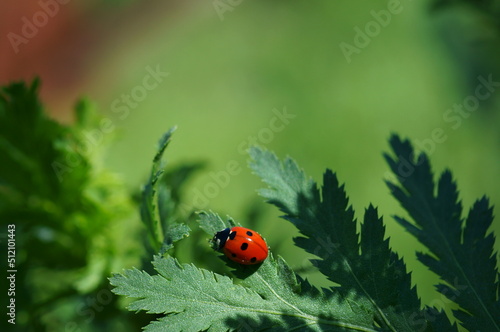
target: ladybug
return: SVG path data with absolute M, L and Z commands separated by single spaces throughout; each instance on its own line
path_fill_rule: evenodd
M 215 234 L 212 241 L 216 250 L 221 251 L 231 260 L 240 264 L 249 265 L 261 263 L 268 257 L 268 248 L 266 242 L 260 234 L 250 229 L 242 227 L 233 227 L 231 228 L 227 228 Z

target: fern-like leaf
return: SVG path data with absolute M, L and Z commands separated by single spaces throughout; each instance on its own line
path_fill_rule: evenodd
M 484 197 L 476 201 L 466 218 L 462 217 L 462 206 L 458 198 L 457 187 L 449 171 L 442 172 L 436 187 L 434 183 L 430 164 L 426 155 L 422 153 L 415 160 L 415 153 L 409 141 L 403 141 L 397 136 L 393 136 L 390 141 L 395 157 L 384 156 L 401 184 L 387 183 L 393 195 L 408 212 L 415 224 L 401 217 L 395 217 L 397 221 L 421 242 L 429 248 L 430 253 L 417 253 L 418 259 L 442 278 L 443 282 L 437 286 L 438 291 L 459 305 L 460 309 L 454 311 L 455 317 L 459 319 L 464 327 L 470 331 L 500 331 L 500 289 L 496 256 L 494 249 L 494 235 L 486 233 L 493 222 L 493 213 L 488 200 Z
M 352 301 L 351 305 L 360 308 L 372 317 L 374 324 L 391 331 L 412 331 L 419 328 L 432 330 L 432 321 L 416 321 L 415 317 L 421 317 L 420 303 L 415 290 L 411 288 L 411 281 L 403 262 L 389 247 L 388 240 L 384 240 L 385 228 L 374 207 L 370 206 L 365 212 L 364 222 L 361 228 L 361 240 L 356 232 L 356 222 L 353 211 L 349 204 L 343 185 L 340 185 L 335 174 L 328 170 L 324 173 L 322 191 L 318 190 L 317 185 L 302 172 L 292 159 L 288 158 L 281 162 L 270 152 L 254 147 L 250 151 L 252 158 L 251 168 L 270 188 L 260 190 L 260 194 L 286 214 L 284 218 L 292 222 L 304 236 L 295 239 L 296 245 L 321 258 L 312 260 L 313 264 L 332 281 L 341 286 L 332 288 L 335 292 L 339 292 L 346 301 Z M 454 329 L 448 322 L 448 330 Z

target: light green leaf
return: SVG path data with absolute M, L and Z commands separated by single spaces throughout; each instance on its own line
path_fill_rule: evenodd
M 188 226 L 184 224 L 180 225 L 172 222 L 166 211 L 173 211 L 167 205 L 172 203 L 171 200 L 163 201 L 158 208 L 158 192 L 165 194 L 166 188 L 160 186 L 160 180 L 164 171 L 162 167 L 162 158 L 165 150 L 171 140 L 171 136 L 177 127 L 173 127 L 164 134 L 158 143 L 158 150 L 154 157 L 149 179 L 145 185 L 142 192 L 142 198 L 140 210 L 141 214 L 141 218 L 146 227 L 151 246 L 154 252 L 161 252 L 163 253 L 172 248 L 174 242 L 188 235 L 190 230 Z M 175 231 L 170 231 L 171 226 Z
M 354 312 L 348 303 L 331 294 L 327 296 L 305 284 L 307 290 L 300 292 L 300 286 L 295 279 L 293 273 L 282 259 L 276 260 L 271 256 L 240 285 L 234 284 L 230 278 L 198 268 L 191 264 L 181 264 L 173 257 L 161 258 L 157 255 L 152 263 L 159 274 L 152 276 L 136 269 L 128 270 L 124 273 L 115 275 L 110 279 L 115 293 L 138 299 L 130 305 L 129 310 L 144 310 L 150 313 L 162 313 L 166 316 L 148 325 L 144 331 L 209 331 L 246 330 L 253 331 L 267 329 L 278 331 L 304 330 L 313 331 L 343 331 L 347 330 L 362 331 L 376 331 L 369 322 L 363 320 L 360 312 Z

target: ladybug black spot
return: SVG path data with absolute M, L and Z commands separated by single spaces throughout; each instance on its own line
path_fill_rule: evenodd
M 253 263 L 257 262 L 256 261 L 256 257 L 252 257 L 250 261 Z
M 234 240 L 234 239 L 236 236 L 237 232 L 235 231 L 234 231 L 229 234 L 229 238 L 230 240 Z
M 246 231 L 246 234 L 249 236 L 253 236 L 253 233 L 250 231 Z
M 234 253 L 233 253 L 230 255 L 234 258 L 238 256 Z
M 240 250 L 241 249 L 242 250 L 246 250 L 248 247 L 248 243 L 244 242 L 246 243 L 241 244 Z

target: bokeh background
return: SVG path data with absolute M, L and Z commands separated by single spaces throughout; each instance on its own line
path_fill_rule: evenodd
M 393 249 L 405 257 L 424 303 L 431 304 L 439 296 L 431 285 L 438 280 L 415 260 L 415 250 L 422 250 L 421 246 L 391 219 L 393 214 L 404 214 L 384 184 L 388 170 L 381 153 L 389 149 L 387 141 L 392 132 L 410 138 L 429 153 L 435 172 L 451 167 L 466 211 L 479 196 L 488 195 L 495 206 L 500 206 L 500 84 L 494 82 L 490 96 L 468 111 L 451 114 L 453 108 L 473 99 L 482 79 L 500 82 L 500 30 L 498 1 L 483 6 L 470 1 L 372 1 L 364 3 L 321 1 L 122 1 L 26 1 L 3 0 L 0 16 L 0 84 L 41 77 L 41 96 L 49 114 L 62 123 L 74 122 L 72 110 L 76 101 L 85 96 L 92 100 L 104 118 L 111 120 L 113 128 L 109 133 L 89 132 L 89 140 L 111 139 L 103 165 L 119 174 L 131 191 L 137 191 L 146 179 L 159 137 L 171 126 L 179 126 L 167 152 L 169 165 L 205 161 L 207 166 L 188 184 L 186 204 L 202 209 L 210 209 L 243 221 L 257 205 L 260 210 L 255 226 L 293 267 L 307 271 L 306 255 L 293 246 L 294 229 L 263 203 L 255 192 L 262 184 L 248 169 L 246 147 L 256 143 L 274 151 L 281 157 L 292 156 L 314 179 L 319 180 L 325 168 L 332 168 L 344 182 L 358 219 L 362 218 L 364 208 L 373 203 L 384 217 Z M 309 277 L 321 284 L 321 276 L 309 272 Z M 160 72 L 155 81 L 150 72 Z M 500 228 L 498 220 L 494 226 L 498 235 Z

